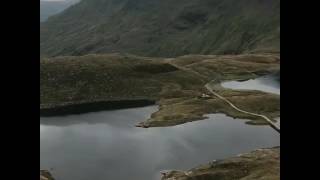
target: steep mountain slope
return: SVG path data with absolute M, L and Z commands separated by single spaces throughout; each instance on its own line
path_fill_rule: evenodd
M 254 51 L 271 52 L 280 51 L 280 0 L 162 0 L 82 0 L 81 2 L 58 15 L 51 18 L 46 22 L 41 24 L 40 31 L 40 44 L 41 56 L 80 55 L 91 53 L 100 53 L 123 52 L 147 56 L 173 57 L 186 54 L 235 54 Z
M 54 1 L 50 1 L 40 0 L 40 22 L 44 22 L 45 21 L 51 16 L 57 14 L 61 12 L 73 4 L 79 1 L 80 0 L 68 0 Z

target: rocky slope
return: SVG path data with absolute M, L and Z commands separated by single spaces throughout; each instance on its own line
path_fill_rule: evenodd
M 58 15 L 41 24 L 40 31 L 40 46 L 41 56 L 78 55 L 84 55 L 90 53 L 105 53 L 122 52 L 145 56 L 172 57 L 189 54 L 237 54 L 247 52 L 279 52 L 280 48 L 280 0 L 157 0 L 82 0 L 81 2 Z
M 187 171 L 171 171 L 163 174 L 162 180 L 280 180 L 280 147 L 274 147 L 276 148 L 264 149 L 259 149 L 249 153 L 239 155 L 239 156 L 223 160 L 215 161 L 212 162 Z
M 40 170 L 40 180 L 54 180 L 54 179 L 49 171 L 45 170 Z

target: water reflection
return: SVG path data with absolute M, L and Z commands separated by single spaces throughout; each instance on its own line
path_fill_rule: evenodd
M 159 171 L 167 169 L 187 169 L 212 160 L 228 157 L 240 153 L 250 151 L 255 148 L 277 146 L 280 142 L 279 134 L 267 126 L 252 126 L 246 125 L 240 120 L 235 120 L 222 114 L 209 115 L 210 119 L 185 124 L 172 127 L 154 128 L 145 129 L 134 127 L 134 124 L 148 118 L 151 113 L 157 110 L 156 106 L 92 113 L 62 117 L 40 118 L 40 166 L 44 169 L 48 169 L 53 168 L 53 173 L 57 180 L 86 180 L 90 179 L 101 180 L 109 179 L 118 180 L 126 179 L 135 180 L 144 180 L 160 179 Z
M 255 79 L 251 79 L 246 81 L 231 81 L 223 82 L 221 85 L 226 88 L 242 90 L 257 90 L 266 92 L 270 93 L 279 94 L 280 96 L 280 83 L 276 78 L 275 76 L 271 75 L 267 75 Z

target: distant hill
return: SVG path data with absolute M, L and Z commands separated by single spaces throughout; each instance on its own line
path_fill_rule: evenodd
M 68 0 L 54 1 L 50 1 L 40 0 L 40 22 L 44 22 L 45 21 L 51 16 L 57 14 L 61 12 L 73 4 L 79 1 L 80 0 Z
M 158 0 L 82 0 L 81 2 L 71 7 L 40 25 L 40 46 L 41 56 L 80 55 L 91 53 L 111 53 L 115 52 L 135 54 L 145 56 L 173 57 L 188 54 L 237 54 L 247 52 L 280 52 L 280 0 Z

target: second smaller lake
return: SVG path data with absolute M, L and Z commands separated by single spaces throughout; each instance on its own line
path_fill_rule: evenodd
M 276 94 L 280 95 L 280 83 L 276 78 L 275 76 L 271 75 L 267 75 L 255 79 L 251 79 L 246 81 L 229 81 L 221 83 L 221 86 L 225 88 L 241 90 L 257 90 L 270 93 Z

